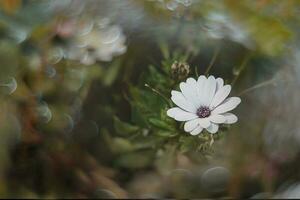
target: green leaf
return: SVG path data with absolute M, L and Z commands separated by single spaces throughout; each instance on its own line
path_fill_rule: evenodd
M 16 45 L 13 44 L 8 42 L 2 41 L 0 43 L 0 51 L 1 69 L 0 78 L 3 82 L 3 78 L 11 77 L 15 77 L 16 75 L 16 73 L 19 67 L 20 62 L 18 48 L 17 50 Z
M 127 139 L 116 137 L 118 138 L 114 138 L 113 141 L 112 145 L 112 149 L 114 153 L 123 153 L 132 151 L 134 148 L 134 147 L 129 140 L 125 140 Z
M 109 67 L 106 72 L 104 78 L 103 76 L 103 81 L 104 85 L 109 86 L 113 84 L 117 77 L 121 68 L 121 64 L 120 60 L 116 60 L 116 62 L 109 66 Z
M 149 70 L 148 72 L 144 74 L 144 80 L 143 78 L 144 83 L 146 83 L 158 90 L 162 92 L 167 92 L 169 87 L 170 87 L 170 81 L 169 77 L 163 74 L 155 67 L 151 65 L 149 66 Z
M 125 122 L 120 121 L 116 116 L 113 119 L 114 123 L 114 127 L 117 133 L 118 134 L 123 136 L 135 133 L 139 130 L 139 127 L 135 126 Z
M 149 122 L 148 119 L 151 118 L 160 118 L 160 114 L 162 109 L 166 108 L 166 103 L 162 97 L 158 96 L 151 91 L 148 91 L 144 89 L 140 89 L 136 87 L 131 87 L 130 90 L 131 95 L 132 99 L 131 103 L 132 113 L 132 120 L 137 124 L 144 127 L 149 126 Z
M 145 168 L 153 163 L 153 159 L 155 154 L 154 151 L 140 151 L 138 152 L 129 153 L 119 156 L 121 157 L 118 157 L 115 163 L 117 166 L 132 169 Z
M 163 137 L 174 137 L 178 135 L 178 133 L 174 131 L 167 131 L 159 130 L 154 133 L 157 135 Z
M 179 140 L 181 144 L 180 149 L 181 152 L 184 153 L 197 148 L 198 143 L 197 140 L 199 138 L 188 136 L 181 136 Z
M 166 42 L 163 41 L 162 40 L 159 44 L 160 49 L 162 54 L 164 58 L 165 59 L 169 59 L 170 55 L 169 47 L 168 46 Z
M 146 136 L 140 135 L 142 136 L 137 138 L 134 140 L 135 144 L 134 142 L 135 149 L 157 149 L 166 139 L 166 137 L 156 137 L 158 136 L 154 134 L 150 134 Z
M 151 118 L 147 121 L 151 122 L 149 123 L 158 128 L 159 128 L 167 130 L 174 131 L 174 128 L 167 123 L 168 122 L 163 121 L 160 119 L 155 118 Z

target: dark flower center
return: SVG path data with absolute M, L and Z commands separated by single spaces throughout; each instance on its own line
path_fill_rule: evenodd
M 211 112 L 209 108 L 204 106 L 201 106 L 201 107 L 197 109 L 197 113 L 196 113 L 199 117 L 200 118 L 204 118 L 210 116 Z

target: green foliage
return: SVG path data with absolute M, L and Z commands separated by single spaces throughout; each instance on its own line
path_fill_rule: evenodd
M 116 131 L 116 133 L 122 136 L 128 136 L 128 135 L 136 133 L 139 129 L 139 127 L 135 126 L 132 125 L 121 121 L 116 117 L 114 117 L 114 127 Z
M 152 162 L 155 154 L 154 155 L 154 151 L 150 151 L 148 150 L 146 151 L 142 151 L 130 153 L 123 154 L 119 157 L 116 159 L 115 164 L 116 166 L 121 167 L 128 168 L 133 170 L 135 169 L 144 168 L 150 165 L 151 165 Z
M 110 86 L 116 79 L 120 71 L 121 67 L 121 62 L 120 60 L 116 60 L 116 61 L 112 63 L 110 67 L 106 70 L 105 75 L 102 80 L 103 80 L 104 85 L 106 86 Z
M 160 117 L 161 110 L 166 108 L 167 105 L 164 99 L 160 96 L 150 91 L 145 87 L 141 88 L 131 87 L 130 90 L 132 100 L 130 100 L 131 107 L 132 111 L 132 121 L 136 124 L 144 127 L 148 127 L 149 125 L 149 118 L 155 118 Z
M 114 153 L 126 153 L 131 151 L 134 150 L 134 147 L 129 140 L 122 138 L 115 137 L 113 140 L 112 145 L 112 147 L 111 147 Z
M 213 136 L 207 133 L 204 135 L 196 137 L 184 132 L 182 127 L 179 126 L 180 124 L 166 115 L 167 109 L 172 106 L 169 97 L 171 90 L 173 90 L 176 85 L 176 81 L 171 78 L 171 67 L 173 61 L 178 59 L 180 54 L 175 54 L 176 59 L 173 56 L 162 61 L 162 66 L 156 66 L 150 65 L 147 71 L 145 71 L 140 80 L 138 86 L 132 86 L 129 88 L 130 96 L 128 100 L 131 106 L 131 118 L 129 122 L 121 122 L 116 116 L 114 119 L 114 124 L 116 133 L 121 136 L 130 140 L 130 146 L 127 140 L 118 140 L 118 142 L 122 144 L 121 150 L 125 147 L 124 152 L 138 148 L 133 152 L 120 157 L 117 162 L 117 165 L 130 168 L 147 166 L 152 163 L 145 158 L 134 166 L 133 158 L 140 156 L 138 149 L 143 146 L 146 149 L 152 149 L 158 153 L 162 149 L 166 149 L 166 155 L 164 156 L 171 160 L 169 150 L 171 147 L 171 154 L 175 156 L 179 152 L 184 153 L 196 151 L 201 154 L 206 154 L 211 152 L 209 150 L 212 146 L 212 142 L 213 138 L 218 138 L 217 134 Z M 166 160 L 162 158 L 161 161 L 158 161 L 158 166 L 172 164 L 162 164 L 162 162 Z M 185 61 L 188 57 L 180 57 Z M 165 49 L 163 54 L 168 54 Z M 150 160 L 155 158 L 150 156 Z

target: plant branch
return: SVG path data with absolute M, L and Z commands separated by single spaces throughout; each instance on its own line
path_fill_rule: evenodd
M 161 92 L 152 87 L 147 84 L 145 84 L 145 87 L 149 88 L 150 90 L 156 94 L 161 97 L 166 101 L 169 106 L 170 104 L 169 99 L 164 96 Z
M 231 85 L 233 86 L 236 82 L 240 76 L 240 75 L 244 70 L 246 67 L 249 60 L 251 56 L 251 54 L 247 55 L 246 57 L 241 64 L 239 68 L 237 73 L 238 73 L 234 78 L 232 81 Z
M 214 51 L 213 57 L 212 58 L 210 62 L 208 67 L 207 68 L 205 72 L 206 77 L 214 64 L 218 55 L 220 51 L 220 47 L 217 47 Z

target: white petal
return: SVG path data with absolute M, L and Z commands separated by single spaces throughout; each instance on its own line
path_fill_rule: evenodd
M 241 102 L 241 99 L 238 97 L 231 97 L 227 99 L 222 103 L 222 104 L 215 108 L 212 112 L 212 114 L 219 114 L 227 112 L 232 110 L 238 106 Z
M 199 118 L 199 123 L 201 127 L 205 128 L 209 127 L 211 123 L 210 122 L 208 118 Z
M 229 124 L 232 124 L 237 122 L 238 121 L 238 117 L 235 115 L 231 113 L 227 113 L 223 114 L 226 119 L 227 120 L 223 123 Z
M 203 129 L 199 124 L 194 130 L 189 133 L 192 135 L 197 135 L 201 133 Z
M 215 115 L 213 115 L 209 116 L 209 120 L 214 123 L 221 124 L 219 123 L 224 123 L 226 120 L 225 116 L 217 114 Z
M 212 103 L 211 101 L 210 108 L 212 109 L 217 106 L 225 100 L 229 94 L 231 90 L 231 86 L 229 85 L 225 85 L 225 86 L 221 88 L 218 90 L 213 98 Z
M 216 81 L 214 77 L 212 76 L 210 76 L 206 81 L 204 87 L 202 96 L 203 94 L 204 96 L 204 100 L 203 105 L 205 106 L 209 106 L 215 94 L 216 88 Z
M 207 78 L 205 76 L 201 75 L 198 79 L 197 83 L 198 85 L 198 91 L 197 91 L 199 98 L 199 106 L 204 104 L 205 98 L 204 91 L 204 87 L 207 80 Z
M 187 84 L 195 84 L 196 82 L 197 81 L 193 78 L 188 78 L 186 81 Z
M 175 107 L 170 109 L 167 112 L 167 114 L 168 116 L 173 118 L 178 121 L 186 121 L 191 120 L 199 117 L 195 114 L 187 112 L 177 107 Z
M 176 105 L 184 110 L 188 111 L 189 112 L 196 113 L 197 109 L 192 103 L 186 100 L 186 99 L 181 92 L 175 91 L 174 90 L 171 92 L 172 96 L 171 98 L 172 100 Z
M 197 118 L 186 122 L 184 125 L 184 129 L 186 132 L 190 132 L 195 129 L 198 125 L 199 123 L 199 119 Z
M 199 76 L 197 81 L 198 83 L 198 84 L 208 79 L 203 75 L 202 75 L 200 76 Z
M 224 84 L 224 80 L 221 78 L 217 78 L 216 80 L 217 84 L 216 91 L 217 91 L 221 88 L 222 88 Z
M 188 78 L 185 84 L 185 82 L 180 83 L 180 85 L 179 86 L 182 92 L 182 93 L 187 100 L 195 105 L 195 107 L 199 107 L 199 100 L 197 92 L 197 84 L 196 80 L 192 78 Z
M 180 89 L 182 93 L 188 101 L 191 101 L 191 97 L 193 96 L 193 91 L 191 90 L 190 89 L 187 85 L 187 83 L 183 82 L 182 81 L 179 85 Z
M 217 132 L 219 127 L 217 124 L 212 123 L 208 128 L 206 128 L 207 131 L 213 134 Z

